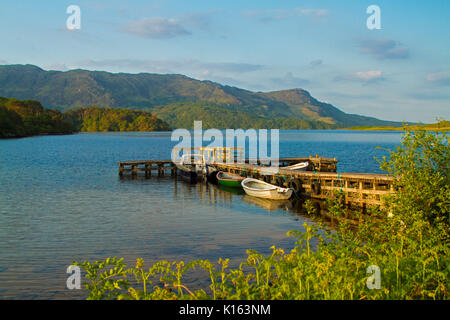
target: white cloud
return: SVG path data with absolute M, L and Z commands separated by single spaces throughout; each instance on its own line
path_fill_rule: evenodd
M 445 71 L 447 72 L 443 72 L 428 74 L 426 77 L 426 78 L 429 82 L 441 85 L 450 85 L 450 71 Z
M 207 62 L 191 59 L 169 60 L 150 60 L 128 59 L 110 59 L 108 60 L 85 60 L 78 63 L 79 67 L 118 71 L 135 72 L 146 72 L 169 73 L 174 73 L 201 74 L 205 72 L 213 73 L 240 74 L 261 70 L 265 68 L 265 66 L 256 64 L 232 62 Z
M 216 10 L 210 10 L 210 11 L 190 13 L 182 14 L 179 19 L 179 23 L 186 27 L 193 29 L 206 30 L 210 30 L 212 26 L 214 21 L 214 16 L 220 11 Z
M 178 20 L 174 19 L 169 19 L 156 17 L 154 18 L 146 18 L 129 22 L 127 26 L 123 28 L 124 32 L 137 35 L 146 38 L 153 38 L 158 39 L 173 38 L 179 36 L 190 35 L 191 33 L 187 30 L 180 24 Z
M 325 17 L 329 15 L 329 11 L 325 9 L 310 9 L 298 8 L 297 11 L 298 11 L 300 16 L 312 16 L 318 18 Z
M 323 60 L 319 59 L 315 60 L 314 60 L 310 62 L 310 65 L 313 66 L 318 66 L 323 64 Z
M 44 66 L 43 69 L 49 71 L 68 71 L 70 68 L 67 67 L 66 64 L 62 63 L 57 63 L 52 65 L 46 66 Z
M 380 60 L 387 59 L 406 59 L 410 57 L 409 49 L 406 47 L 393 40 L 388 39 L 376 40 L 368 39 L 364 39 L 359 41 L 361 53 L 371 55 Z
M 334 81 L 353 81 L 360 82 L 364 84 L 374 83 L 379 82 L 385 80 L 385 79 L 381 70 L 371 70 L 369 71 L 359 71 L 352 74 L 338 75 L 340 76 L 335 77 Z
M 241 13 L 248 18 L 254 18 L 263 23 L 275 21 L 285 20 L 305 16 L 316 18 L 323 18 L 329 15 L 329 11 L 325 9 L 312 9 L 300 8 L 296 8 L 291 10 L 283 9 L 254 10 L 248 10 Z
M 357 78 L 362 80 L 365 81 L 371 81 L 379 79 L 383 78 L 382 77 L 382 71 L 378 70 L 373 70 L 375 71 L 368 71 L 362 72 L 364 71 L 356 72 L 356 74 L 355 74 Z
M 271 78 L 271 80 L 274 84 L 280 88 L 285 89 L 289 89 L 303 87 L 311 83 L 308 79 L 301 78 L 293 75 L 292 72 L 287 72 L 283 77 Z
M 258 21 L 263 22 L 268 22 L 275 21 L 284 20 L 292 18 L 296 16 L 294 12 L 282 9 L 272 9 L 268 10 L 251 10 L 245 11 L 242 13 L 245 17 L 252 18 L 256 18 Z

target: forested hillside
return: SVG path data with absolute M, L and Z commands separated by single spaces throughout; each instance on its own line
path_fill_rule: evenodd
M 278 117 L 270 118 L 249 112 L 239 111 L 237 107 L 226 107 L 219 105 L 207 103 L 178 103 L 167 106 L 152 109 L 153 113 L 159 118 L 168 122 L 174 128 L 183 128 L 192 129 L 194 121 L 198 120 L 202 120 L 202 125 L 204 129 L 209 128 L 216 128 L 220 129 L 233 128 L 238 128 L 245 129 L 252 128 L 257 129 L 268 128 L 291 129 L 332 129 L 338 126 L 320 121 Z
M 123 109 L 105 109 L 96 107 L 84 108 L 62 113 L 60 111 L 45 109 L 39 101 L 31 100 L 21 101 L 17 99 L 0 98 L 0 138 L 8 138 L 23 137 L 37 135 L 70 134 L 76 132 L 125 131 L 165 131 L 170 130 L 170 126 L 165 122 L 157 118 L 148 112 Z
M 75 111 L 69 110 L 64 115 L 73 125 L 77 131 L 86 132 L 128 131 L 166 131 L 170 130 L 170 126 L 165 122 L 157 118 L 152 114 L 142 111 L 134 111 L 126 109 L 105 109 L 97 107 L 86 108 L 76 109 Z
M 30 100 L 22 101 L 15 99 L 0 98 L 0 138 L 20 137 L 44 134 L 68 134 L 73 133 L 75 129 L 70 122 L 67 121 L 61 112 L 54 110 L 45 110 L 38 101 Z

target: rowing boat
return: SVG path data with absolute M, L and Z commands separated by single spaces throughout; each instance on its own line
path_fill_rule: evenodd
M 282 167 L 282 169 L 286 169 L 302 171 L 306 171 L 307 168 L 309 164 L 308 162 L 302 162 L 290 166 Z
M 219 184 L 224 186 L 231 187 L 235 187 L 239 188 L 241 187 L 241 183 L 245 178 L 238 175 L 233 174 L 221 171 L 219 171 L 216 176 Z
M 251 178 L 245 178 L 241 184 L 245 191 L 247 195 L 268 199 L 275 200 L 284 200 L 289 199 L 292 195 L 292 189 L 279 187 L 265 182 L 263 181 Z

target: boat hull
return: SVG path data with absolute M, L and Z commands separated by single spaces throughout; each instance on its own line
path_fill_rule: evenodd
M 230 174 L 228 173 L 221 172 L 217 173 L 217 178 L 219 185 L 235 188 L 240 188 L 242 187 L 241 182 L 246 178 L 239 176 Z
M 216 185 L 218 184 L 217 174 L 219 171 L 217 170 L 215 170 L 206 175 L 207 179 L 208 182 Z
M 292 190 L 282 193 L 278 192 L 276 189 L 272 190 L 257 191 L 249 190 L 244 188 L 245 191 L 247 195 L 251 196 L 256 197 L 273 200 L 285 200 L 289 199 L 292 195 Z
M 176 165 L 183 180 L 191 182 L 195 182 L 202 179 L 203 177 L 203 171 L 198 169 L 197 170 L 195 166 L 190 166 L 179 164 Z
M 231 181 L 227 180 L 218 180 L 218 183 L 223 186 L 237 188 L 241 188 L 241 182 L 236 180 Z

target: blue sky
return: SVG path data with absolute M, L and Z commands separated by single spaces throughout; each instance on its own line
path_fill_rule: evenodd
M 331 103 L 345 112 L 367 115 L 389 120 L 434 122 L 437 116 L 450 120 L 450 0 L 421 1 L 379 0 L 268 1 L 160 0 L 156 1 L 86 0 L 63 1 L 3 0 L 0 15 L 0 35 L 2 42 L 0 53 L 0 64 L 34 64 L 48 70 L 66 70 L 78 68 L 116 72 L 180 73 L 201 80 L 209 80 L 254 91 L 268 91 L 296 88 L 306 89 L 319 100 Z M 66 12 L 68 5 L 78 5 L 81 9 L 81 30 L 67 31 L 66 21 L 69 16 Z M 373 3 L 381 8 L 381 30 L 368 30 L 366 8 Z

